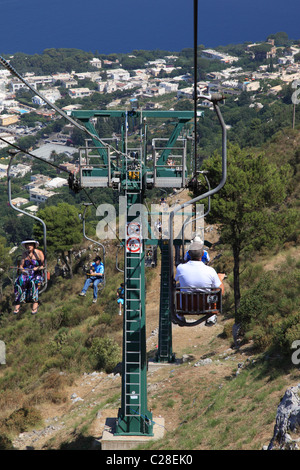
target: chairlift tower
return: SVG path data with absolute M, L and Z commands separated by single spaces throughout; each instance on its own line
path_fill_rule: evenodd
M 143 206 L 146 190 L 153 188 L 184 188 L 188 180 L 186 160 L 186 146 L 182 147 L 180 162 L 172 167 L 167 166 L 167 161 L 174 151 L 177 140 L 184 125 L 193 119 L 193 111 L 148 111 L 135 109 L 131 111 L 113 110 L 84 110 L 72 111 L 72 115 L 83 124 L 90 133 L 97 135 L 93 122 L 95 118 L 106 118 L 117 117 L 122 119 L 122 154 L 113 150 L 111 146 L 101 145 L 96 138 L 93 142 L 93 149 L 87 146 L 80 150 L 80 163 L 79 174 L 80 184 L 82 188 L 109 187 L 125 195 L 126 210 L 122 240 L 124 247 L 124 282 L 125 290 L 123 324 L 122 394 L 115 435 L 153 435 L 152 413 L 147 409 L 147 380 L 145 286 L 145 245 L 160 245 L 162 256 L 159 333 L 158 361 L 169 362 L 173 361 L 170 308 L 169 247 L 169 240 L 160 238 L 148 239 L 149 221 L 130 210 L 135 204 Z M 152 118 L 175 119 L 173 131 L 159 153 L 153 152 L 153 168 L 147 168 L 146 150 L 147 122 Z M 141 134 L 139 148 L 127 148 L 127 131 L 128 119 L 139 119 Z

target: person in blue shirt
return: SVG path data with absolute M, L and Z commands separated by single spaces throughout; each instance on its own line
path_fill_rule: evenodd
M 210 259 L 210 257 L 207 251 L 203 249 L 203 252 L 201 261 L 205 264 L 207 265 L 209 263 Z M 186 262 L 191 260 L 191 255 L 190 257 L 189 251 L 187 251 L 184 257 L 184 261 Z M 199 236 L 196 236 L 192 242 L 191 245 L 196 242 L 201 243 L 201 240 Z
M 122 315 L 122 307 L 124 304 L 124 296 L 125 294 L 124 283 L 121 283 L 120 287 L 117 290 L 117 302 L 119 305 L 119 315 Z
M 79 295 L 81 296 L 85 296 L 88 289 L 91 283 L 93 282 L 93 303 L 97 303 L 98 287 L 99 283 L 103 282 L 104 270 L 104 266 L 99 256 L 97 256 L 94 260 L 94 261 L 90 266 L 90 270 L 88 274 L 87 272 L 87 278 L 85 282 L 82 290 Z
M 210 259 L 208 252 L 205 250 L 203 250 L 203 254 L 201 260 L 203 263 L 207 265 L 209 263 Z M 185 253 L 184 261 L 190 261 L 191 259 L 191 257 L 188 251 L 187 251 L 186 255 Z

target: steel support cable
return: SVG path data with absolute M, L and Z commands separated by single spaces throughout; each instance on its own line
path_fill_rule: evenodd
M 1 137 L 0 136 L 0 140 L 11 146 L 20 152 L 24 153 L 29 156 L 36 159 L 46 163 L 61 171 L 73 176 L 73 172 L 63 169 L 59 166 L 40 157 L 36 156 L 14 144 Z M 81 187 L 80 189 L 83 190 L 86 195 L 94 207 L 97 209 L 97 206 L 90 196 L 86 190 L 86 189 Z M 121 241 L 115 231 L 110 227 L 113 232 L 118 240 L 121 242 Z
M 69 174 L 71 174 L 73 173 L 69 171 L 64 169 L 57 165 L 42 158 L 32 154 L 26 150 L 23 149 L 17 145 L 8 141 L 4 138 L 0 136 L 0 140 L 19 151 L 21 153 L 23 153 L 33 158 L 37 159 L 46 163 L 61 171 L 65 172 Z
M 111 148 L 122 156 L 126 156 L 124 154 L 110 145 L 100 139 L 98 135 L 92 133 L 87 129 L 69 116 L 63 111 L 54 104 L 52 103 L 32 86 L 15 70 L 13 66 L 0 55 L 0 64 L 4 66 L 8 70 L 9 70 L 11 74 L 15 76 L 27 86 L 33 93 L 41 98 L 47 105 L 53 109 L 64 118 L 69 121 L 69 122 L 80 130 L 88 134 L 92 139 L 96 140 L 102 144 L 106 148 Z
M 198 39 L 198 0 L 194 0 L 194 177 L 197 181 L 197 80 L 198 72 L 197 68 L 198 64 L 197 58 L 198 50 L 198 43 L 197 45 Z

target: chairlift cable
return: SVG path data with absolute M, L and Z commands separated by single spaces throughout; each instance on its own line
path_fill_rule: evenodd
M 17 150 L 21 153 L 27 154 L 29 156 L 36 159 L 46 163 L 61 171 L 71 174 L 72 172 L 69 171 L 64 169 L 57 165 L 42 158 L 35 155 L 34 155 L 26 150 L 23 149 L 17 145 L 8 141 L 4 138 L 0 136 L 0 140 L 16 149 Z
M 12 143 L 1 137 L 0 136 L 0 140 L 1 140 L 5 143 L 11 146 L 20 152 L 21 152 L 31 157 L 46 163 L 50 165 L 59 170 L 69 174 L 69 176 L 74 176 L 72 172 L 64 169 L 57 165 L 33 154 L 23 149 L 17 145 Z M 81 191 L 82 189 L 94 207 L 97 209 L 97 207 L 95 203 L 90 196 L 85 188 L 81 187 L 80 188 Z M 110 227 L 113 231 L 115 234 L 117 239 L 122 243 L 116 232 Z
M 198 73 L 197 66 L 197 61 L 198 47 L 197 43 L 198 35 L 198 0 L 194 0 L 194 178 L 197 178 L 197 77 Z

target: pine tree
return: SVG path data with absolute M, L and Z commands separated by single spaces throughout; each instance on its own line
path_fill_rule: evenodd
M 233 270 L 234 282 L 235 318 L 237 318 L 241 295 L 240 290 L 240 269 L 241 255 L 251 256 L 266 246 L 270 248 L 281 242 L 283 237 L 288 234 L 287 223 L 289 227 L 294 220 L 294 216 L 291 212 L 291 218 L 281 211 L 278 211 L 279 206 L 286 198 L 292 174 L 290 165 L 284 165 L 279 168 L 274 164 L 270 163 L 264 155 L 254 156 L 236 146 L 230 146 L 228 152 L 228 163 L 226 184 L 219 193 L 212 197 L 210 217 L 212 222 L 220 224 L 220 242 L 231 247 L 233 256 L 234 266 Z M 221 165 L 219 156 L 215 155 L 204 163 L 204 168 L 209 171 L 209 179 L 213 188 L 221 178 Z

